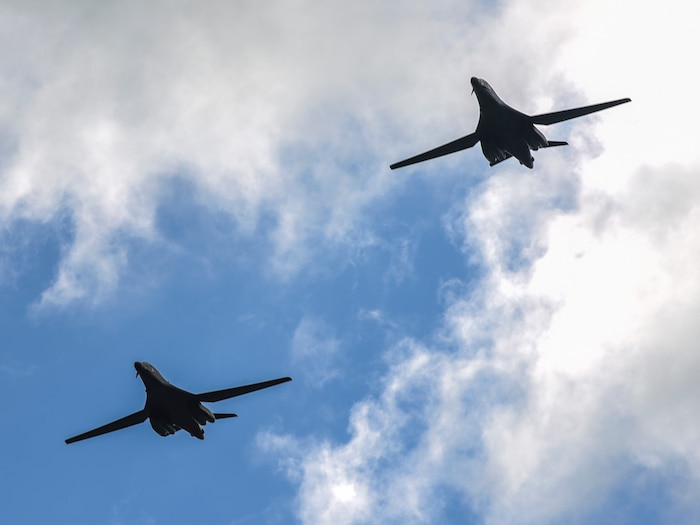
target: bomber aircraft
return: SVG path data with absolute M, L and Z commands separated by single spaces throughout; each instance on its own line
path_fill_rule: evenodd
M 571 109 L 531 116 L 525 114 L 511 107 L 501 100 L 490 85 L 483 79 L 472 77 L 471 83 L 480 107 L 480 115 L 476 131 L 439 147 L 391 165 L 392 170 L 473 147 L 477 142 L 481 142 L 482 152 L 492 166 L 513 156 L 521 163 L 531 169 L 535 163 L 530 151 L 550 147 L 568 145 L 563 141 L 549 141 L 534 125 L 548 125 L 579 117 L 632 101 L 627 98 Z
M 148 418 L 154 431 L 162 436 L 169 436 L 182 428 L 198 439 L 204 439 L 204 430 L 202 426 L 208 422 L 212 423 L 219 419 L 237 417 L 235 413 L 214 413 L 204 406 L 201 402 L 215 402 L 274 386 L 291 380 L 290 376 L 257 383 L 198 394 L 194 394 L 174 386 L 165 379 L 154 366 L 146 362 L 135 362 L 136 375 L 141 377 L 146 389 L 146 403 L 143 409 L 112 422 L 65 440 L 69 444 L 132 426 L 143 422 Z

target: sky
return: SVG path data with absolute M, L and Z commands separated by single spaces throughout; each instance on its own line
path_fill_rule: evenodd
M 691 2 L 505 1 L 164 1 L 0 1 L 0 395 L 5 405 L 0 444 L 0 513 L 3 523 L 207 524 L 629 524 L 695 524 L 700 513 L 700 325 L 700 154 L 697 148 L 700 80 L 693 54 L 700 46 L 700 7 Z M 468 80 L 486 78 L 505 102 L 530 115 L 630 96 L 632 103 L 542 130 L 550 140 L 568 140 L 569 147 L 537 151 L 532 171 L 512 159 L 490 168 L 478 148 L 391 172 L 388 165 L 474 131 L 479 111 Z M 140 409 L 146 397 L 132 362 L 151 361 L 170 382 L 196 393 L 290 375 L 293 382 L 209 406 L 240 417 L 207 426 L 204 442 L 183 433 L 161 438 L 146 424 L 67 446 L 64 439 Z

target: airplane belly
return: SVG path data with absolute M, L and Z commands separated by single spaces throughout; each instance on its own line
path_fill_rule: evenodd
M 544 134 L 533 125 L 532 125 L 528 131 L 526 135 L 526 141 L 529 148 L 533 150 L 537 150 L 541 148 L 547 147 L 548 142 Z
M 154 417 L 150 417 L 149 421 L 154 431 L 163 437 L 174 434 L 180 428 L 172 423 L 160 418 Z
M 185 430 L 192 436 L 203 439 L 204 432 L 199 423 L 199 419 L 206 419 L 208 414 L 196 412 L 196 407 L 187 393 L 174 389 L 156 389 L 148 394 L 147 403 L 150 414 L 150 423 L 155 432 L 162 436 L 169 436 L 181 429 Z
M 492 166 L 508 158 L 509 156 L 508 152 L 497 146 L 493 142 L 481 139 L 481 144 L 482 152 L 491 165 Z
M 531 154 L 529 145 L 525 142 L 522 142 L 509 146 L 508 152 L 514 157 L 523 165 L 531 169 L 533 168 L 534 164 L 534 158 Z
M 200 439 L 204 439 L 204 432 L 199 421 L 193 413 L 188 410 L 184 410 L 178 412 L 172 420 L 173 424 L 186 431 L 192 436 Z
M 194 418 L 199 425 L 204 425 L 208 422 L 212 423 L 216 421 L 213 413 L 209 409 L 200 403 L 198 402 L 193 406 L 192 413 Z
M 187 431 L 192 437 L 195 437 L 201 440 L 204 439 L 204 429 L 200 425 L 195 419 L 192 418 L 188 421 L 184 421 L 180 422 L 180 427 Z
M 181 429 L 186 430 L 190 435 L 199 439 L 204 439 L 204 431 L 199 424 L 194 418 L 185 416 L 176 419 L 157 417 L 150 417 L 150 423 L 154 431 L 160 435 L 165 437 L 173 434 Z

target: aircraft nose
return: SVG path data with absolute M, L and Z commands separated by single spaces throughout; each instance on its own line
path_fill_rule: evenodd
M 471 77 L 471 80 L 470 80 L 472 87 L 476 87 L 477 83 L 478 85 L 479 79 L 476 77 Z

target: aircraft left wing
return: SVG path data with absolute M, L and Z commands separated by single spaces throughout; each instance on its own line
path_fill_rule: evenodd
M 534 124 L 544 125 L 548 125 L 579 117 L 632 101 L 629 97 L 608 102 L 581 107 L 549 113 L 532 116 L 530 118 Z
M 391 165 L 390 164 L 390 169 L 394 169 L 421 162 L 431 159 L 446 155 L 472 147 L 479 141 L 479 137 L 476 132 L 457 139 L 451 142 L 410 158 Z
M 195 398 L 201 402 L 215 402 L 249 393 L 274 386 L 286 382 L 291 381 L 291 377 L 284 377 L 267 381 L 215 391 L 207 392 L 199 394 L 195 394 Z
M 148 416 L 148 414 L 145 409 L 139 411 L 112 422 L 92 430 L 65 440 L 66 444 L 70 444 L 79 441 L 94 437 L 118 430 L 144 422 Z

